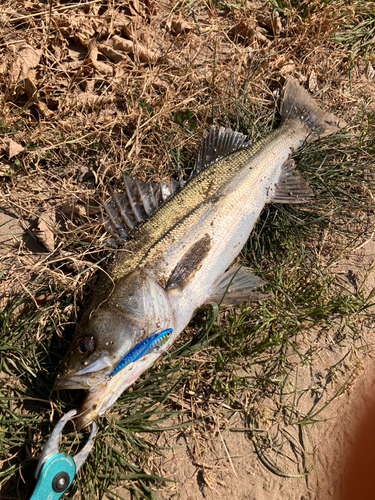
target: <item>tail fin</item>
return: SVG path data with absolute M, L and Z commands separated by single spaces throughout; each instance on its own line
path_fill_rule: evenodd
M 327 112 L 320 108 L 307 91 L 299 84 L 297 80 L 293 78 L 289 78 L 284 90 L 284 95 L 281 112 L 282 116 L 282 122 L 289 120 L 302 122 L 307 128 L 310 134 L 308 140 L 313 141 L 317 139 L 334 133 L 347 125 L 346 122 Z

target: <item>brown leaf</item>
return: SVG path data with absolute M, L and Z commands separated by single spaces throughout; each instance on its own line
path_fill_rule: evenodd
M 230 30 L 230 34 L 244 40 L 242 41 L 246 44 L 247 44 L 251 43 L 254 39 L 255 35 L 255 25 L 249 20 L 242 20 Z
M 31 98 L 36 96 L 37 86 L 36 88 L 35 82 L 36 74 L 35 70 L 32 69 L 28 71 L 27 76 L 25 80 L 25 88 L 27 95 L 28 99 L 32 99 Z
M 13 53 L 13 58 L 5 62 L 0 65 L 0 73 L 5 73 L 9 67 L 9 73 L 10 79 L 13 84 L 25 79 L 29 71 L 34 68 L 39 64 L 41 53 L 30 45 L 24 42 L 23 43 L 11 45 L 11 50 Z
M 100 212 L 100 207 L 95 207 L 93 204 L 89 205 L 84 205 L 72 202 L 72 203 L 68 202 L 64 202 L 61 206 L 62 211 L 71 221 L 77 218 L 84 217 L 88 217 L 96 215 Z
M 132 18 L 122 13 L 120 13 L 114 9 L 108 9 L 101 18 L 105 20 L 105 24 L 101 21 L 94 20 L 93 25 L 97 34 L 98 34 L 99 38 L 103 38 L 107 37 L 112 34 L 119 31 L 123 31 L 127 37 L 131 32 Z
M 156 5 L 155 3 L 150 1 L 151 0 L 145 0 L 144 2 L 146 7 L 146 11 L 149 17 L 150 16 L 155 15 L 157 14 L 157 10 Z
M 74 37 L 75 41 L 80 43 L 86 48 L 88 44 L 95 36 L 94 21 L 94 17 L 92 16 L 81 14 L 70 14 L 68 15 L 61 15 L 57 21 L 57 24 L 60 29 L 62 34 L 67 37 Z M 99 19 L 98 23 L 103 23 L 104 21 Z
M 95 39 L 93 39 L 89 41 L 87 49 L 86 61 L 89 60 L 93 61 L 97 61 L 98 54 L 99 52 L 97 47 L 97 43 Z
M 42 306 L 55 297 L 55 295 L 50 293 L 44 292 L 43 293 L 35 297 L 35 302 L 36 300 L 37 305 Z
M 112 47 L 116 50 L 120 50 L 129 53 L 134 53 L 134 42 L 126 39 L 119 36 L 115 36 L 110 40 Z
M 268 33 L 266 29 L 259 27 L 258 26 L 255 30 L 255 35 L 258 41 L 269 45 L 271 43 L 267 36 Z
M 159 56 L 154 52 L 148 49 L 138 42 L 132 42 L 126 39 L 119 36 L 114 36 L 111 41 L 112 45 L 115 50 L 120 50 L 126 52 L 130 52 L 139 57 L 142 62 L 151 63 L 155 63 Z
M 286 64 L 280 69 L 280 73 L 283 75 L 288 75 L 296 71 L 296 68 L 293 62 L 289 62 L 291 63 Z
M 103 44 L 99 44 L 101 45 L 98 45 L 98 50 L 103 54 L 110 59 L 111 59 L 116 62 L 126 61 L 130 59 L 128 57 L 127 55 L 115 50 L 111 47 L 107 45 Z
M 371 79 L 375 79 L 375 71 L 371 63 L 368 64 L 367 73 L 367 78 L 371 80 Z
M 37 104 L 38 109 L 42 115 L 42 116 L 46 118 L 51 118 L 49 117 L 53 116 L 53 113 L 44 102 L 38 100 L 36 104 Z M 55 107 L 58 107 L 58 103 L 57 106 Z
M 177 35 L 180 34 L 185 34 L 190 32 L 194 30 L 194 26 L 186 21 L 182 19 L 171 19 L 171 20 L 167 22 L 167 26 L 172 33 Z
M 266 15 L 262 13 L 261 13 L 256 16 L 257 20 L 261 25 L 266 27 L 268 30 L 272 32 L 274 36 L 279 35 L 281 32 L 283 28 L 280 17 L 279 13 L 277 11 L 272 15 Z
M 54 241 L 54 237 L 53 226 L 55 223 L 55 214 L 52 212 L 45 212 L 40 218 L 38 224 L 38 228 L 37 235 L 38 239 L 49 252 L 53 252 L 55 247 Z
M 78 68 L 82 66 L 83 61 L 76 60 L 72 61 L 66 62 L 60 65 L 64 73 L 67 72 L 78 69 Z
M 17 155 L 24 150 L 24 147 L 19 144 L 11 139 L 8 139 L 4 140 L 4 148 L 8 159 L 10 159 Z
M 93 63 L 93 67 L 101 74 L 107 76 L 113 76 L 113 69 L 110 65 L 100 61 L 96 61 Z
M 318 83 L 315 71 L 313 68 L 311 72 L 309 78 L 308 85 L 310 92 L 315 92 L 318 88 Z

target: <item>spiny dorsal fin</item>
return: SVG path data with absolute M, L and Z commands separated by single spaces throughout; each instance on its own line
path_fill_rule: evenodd
M 137 225 L 145 220 L 164 202 L 179 189 L 180 183 L 172 179 L 169 181 L 162 181 L 158 184 L 153 182 L 145 183 L 137 179 L 122 174 L 125 187 L 124 193 L 116 193 L 110 184 L 108 185 L 112 197 L 112 201 L 104 204 L 104 208 L 108 216 L 105 225 L 106 230 L 119 242 L 125 241 L 129 234 Z
M 140 223 L 147 219 L 154 211 L 184 184 L 173 179 L 169 181 L 161 181 L 160 184 L 154 183 L 145 183 L 122 174 L 125 186 L 125 193 L 116 193 L 110 185 L 109 187 L 112 197 L 112 202 L 103 204 L 108 217 L 105 226 L 108 232 L 119 242 L 125 241 L 130 232 Z M 192 178 L 207 166 L 223 157 L 248 145 L 245 141 L 247 137 L 241 133 L 221 127 L 217 133 L 215 125 L 208 132 L 204 132 L 196 165 L 190 177 Z
M 209 131 L 204 132 L 202 137 L 200 149 L 196 165 L 191 175 L 192 178 L 207 166 L 213 163 L 223 157 L 231 153 L 247 146 L 246 140 L 246 136 L 239 132 L 232 131 L 232 129 L 221 127 L 217 133 L 216 126 L 212 126 Z
M 300 175 L 295 173 L 294 170 L 296 166 L 294 160 L 290 159 L 283 164 L 281 176 L 272 193 L 270 193 L 270 203 L 291 204 L 300 204 L 309 202 L 314 195 L 314 191 Z
M 241 304 L 247 301 L 262 300 L 272 297 L 272 294 L 261 292 L 254 291 L 265 284 L 263 280 L 253 274 L 251 270 L 245 267 L 238 267 L 238 266 L 228 270 L 216 280 L 211 289 L 207 302 L 214 302 L 229 305 L 236 305 Z

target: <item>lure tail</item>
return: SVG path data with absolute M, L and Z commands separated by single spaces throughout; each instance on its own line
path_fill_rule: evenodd
M 116 367 L 108 376 L 110 379 L 130 363 L 133 363 L 153 350 L 161 346 L 168 340 L 174 330 L 168 329 L 155 334 L 145 339 L 135 346 Z

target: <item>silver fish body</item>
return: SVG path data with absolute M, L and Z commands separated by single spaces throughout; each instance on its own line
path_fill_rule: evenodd
M 88 391 L 81 413 L 79 426 L 84 427 L 107 410 L 116 400 L 178 337 L 199 307 L 208 302 L 215 301 L 230 304 L 236 304 L 263 296 L 255 290 L 264 283 L 245 268 L 227 269 L 243 248 L 262 210 L 267 203 L 303 203 L 312 197 L 312 191 L 295 170 L 289 155 L 307 140 L 312 140 L 335 132 L 345 124 L 319 108 L 307 93 L 294 79 L 290 79 L 285 88 L 280 127 L 253 145 L 245 145 L 243 135 L 222 128 L 217 135 L 213 131 L 203 139 L 196 175 L 130 234 L 104 274 L 78 327 L 70 349 L 62 365 L 54 388 L 82 388 Z M 127 366 L 112 378 L 107 376 L 135 345 L 156 332 L 172 327 L 173 333 L 163 345 Z M 145 195 L 141 195 L 144 209 L 148 212 L 150 207 Z M 118 211 L 122 211 L 121 203 L 117 201 Z M 133 206 L 133 213 L 140 217 Z

